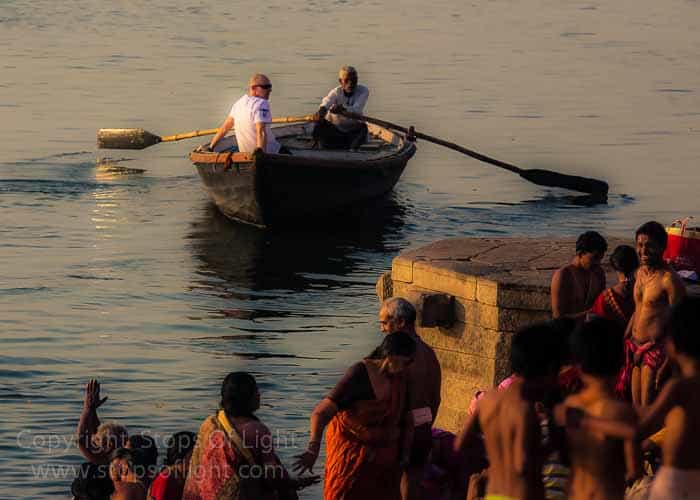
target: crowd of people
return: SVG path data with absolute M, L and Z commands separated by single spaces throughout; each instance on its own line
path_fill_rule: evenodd
M 97 380 L 88 382 L 78 430 L 79 449 L 87 460 L 71 489 L 78 499 L 192 500 L 219 499 L 294 499 L 299 491 L 322 480 L 313 470 L 325 438 L 324 500 L 503 499 L 700 499 L 700 456 L 692 429 L 700 414 L 700 299 L 687 297 L 682 279 L 662 259 L 667 234 L 662 225 L 651 221 L 637 229 L 634 248 L 622 245 L 613 250 L 610 260 L 618 281 L 608 288 L 601 263 L 608 249 L 605 238 L 593 231 L 580 235 L 572 261 L 554 273 L 551 286 L 552 320 L 527 326 L 512 335 L 510 358 L 512 373 L 495 388 L 478 392 L 472 400 L 465 393 L 466 420 L 459 436 L 433 427 L 440 405 L 442 376 L 437 355 L 415 332 L 416 311 L 409 301 L 397 296 L 384 301 L 378 314 L 383 340 L 370 354 L 351 366 L 311 413 L 308 445 L 292 463 L 294 478 L 276 455 L 270 431 L 255 414 L 261 402 L 255 377 L 245 372 L 230 373 L 222 383 L 220 409 L 204 421 L 197 434 L 181 431 L 170 438 L 163 467 L 158 468 L 156 443 L 146 435 L 129 436 L 125 428 L 113 423 L 100 423 L 96 410 L 104 403 Z

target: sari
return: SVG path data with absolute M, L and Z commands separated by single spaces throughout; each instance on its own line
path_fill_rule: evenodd
M 255 467 L 255 459 L 250 449 L 245 446 L 242 438 L 229 421 L 222 409 L 216 415 L 208 417 L 201 426 L 198 434 L 182 496 L 182 500 L 241 500 L 270 498 L 263 492 L 258 481 L 244 480 L 239 473 L 242 466 Z
M 352 403 L 348 409 L 341 410 L 333 417 L 326 430 L 326 451 L 324 500 L 400 500 L 400 484 L 401 472 L 399 464 L 402 411 L 405 405 L 406 382 L 403 377 L 396 377 L 391 379 L 391 388 L 387 398 L 380 400 L 363 400 Z
M 596 299 L 590 311 L 593 314 L 598 317 L 615 321 L 624 331 L 635 309 L 634 299 L 630 293 L 626 298 L 619 294 L 611 288 L 606 288 Z

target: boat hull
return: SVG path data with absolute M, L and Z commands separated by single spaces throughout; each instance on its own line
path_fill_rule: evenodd
M 268 226 L 292 219 L 321 218 L 345 210 L 350 213 L 357 205 L 383 195 L 391 190 L 398 181 L 408 161 L 415 152 L 415 145 L 409 141 L 403 141 L 397 150 L 388 155 L 359 160 L 288 155 L 233 153 L 192 153 L 190 157 L 197 169 L 205 189 L 220 211 L 229 218 L 259 226 Z

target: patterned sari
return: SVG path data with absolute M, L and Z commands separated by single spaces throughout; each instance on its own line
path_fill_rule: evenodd
M 400 424 L 405 396 L 405 382 L 403 378 L 392 378 L 390 394 L 386 399 L 356 401 L 349 409 L 339 411 L 329 424 L 326 431 L 326 452 L 324 500 L 400 500 L 400 477 L 399 458 Z
M 222 409 L 216 415 L 208 417 L 200 428 L 191 460 L 182 500 L 253 500 L 269 498 L 261 489 L 258 481 L 243 481 L 239 474 L 240 466 L 255 466 L 255 461 L 250 449 L 245 446 L 241 437 L 231 424 Z

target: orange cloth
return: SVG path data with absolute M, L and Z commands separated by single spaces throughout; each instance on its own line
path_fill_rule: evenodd
M 389 397 L 384 400 L 366 400 L 353 403 L 349 409 L 340 411 L 330 422 L 326 431 L 326 460 L 325 469 L 324 500 L 400 500 L 399 438 L 400 434 L 399 425 L 404 405 L 405 382 L 401 378 L 392 379 L 392 387 Z

